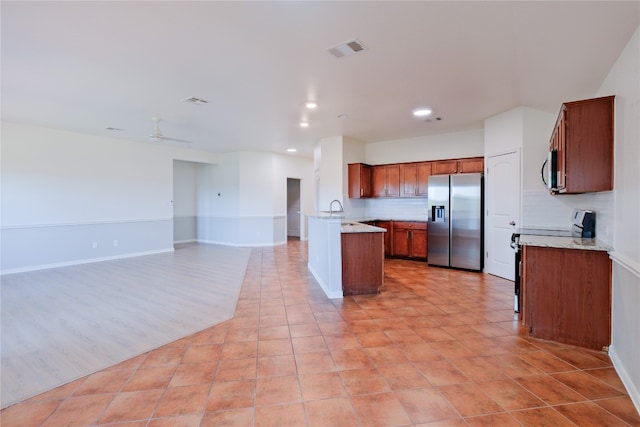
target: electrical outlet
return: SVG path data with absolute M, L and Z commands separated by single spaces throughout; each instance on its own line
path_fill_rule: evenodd
M 96 249 L 97 247 L 98 249 L 98 242 L 92 242 L 92 248 Z
M 119 241 L 116 239 L 114 240 L 113 241 L 113 246 L 116 247 L 119 245 Z

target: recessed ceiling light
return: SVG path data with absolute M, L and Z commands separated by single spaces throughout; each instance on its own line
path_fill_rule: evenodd
M 309 127 L 309 123 L 305 121 L 301 121 L 300 123 L 300 127 L 307 128 L 305 127 Z
M 416 117 L 425 117 L 431 114 L 432 112 L 432 110 L 428 108 L 419 108 L 414 110 L 413 111 L 413 115 Z
M 108 128 L 104 128 L 109 131 L 116 132 L 124 131 L 124 129 L 115 127 L 106 127 Z
M 293 148 L 287 148 L 286 151 L 290 153 L 293 153 L 297 151 L 297 149 Z
M 317 108 L 317 103 L 314 101 L 307 101 L 305 105 L 307 109 L 313 109 Z

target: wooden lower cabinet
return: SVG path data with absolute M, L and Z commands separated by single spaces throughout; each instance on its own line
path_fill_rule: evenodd
M 384 263 L 383 232 L 363 232 L 359 233 L 341 233 L 341 239 L 342 261 L 342 280 L 343 296 L 351 295 L 372 294 L 378 293 L 383 284 L 384 272 Z
M 392 253 L 392 221 L 376 221 L 374 225 L 381 228 L 384 228 L 386 231 L 383 238 L 384 248 L 384 252 L 385 256 L 390 256 Z
M 427 230 L 426 232 L 427 222 L 399 221 L 393 221 L 393 244 L 392 255 L 400 257 L 423 259 L 427 259 Z
M 611 262 L 607 252 L 601 251 L 530 246 L 523 246 L 522 259 L 522 279 L 521 284 L 523 323 L 530 328 L 530 333 L 532 337 L 564 343 L 597 350 L 604 350 L 610 345 L 611 335 Z

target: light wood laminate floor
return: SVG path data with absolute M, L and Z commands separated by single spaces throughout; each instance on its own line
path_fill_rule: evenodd
M 1 286 L 1 401 L 3 407 L 138 355 L 231 318 L 233 313 L 251 251 L 247 248 L 235 248 L 202 244 L 179 244 L 173 253 L 161 254 L 37 271 L 3 276 Z
M 3 427 L 86 425 L 142 427 L 184 426 L 482 426 L 639 426 L 640 418 L 606 354 L 563 345 L 529 339 L 512 311 L 512 283 L 489 275 L 432 268 L 423 263 L 403 260 L 386 260 L 385 287 L 380 295 L 328 300 L 307 269 L 307 248 L 304 242 L 290 241 L 286 246 L 253 249 L 233 318 L 207 329 L 5 409 L 0 415 Z

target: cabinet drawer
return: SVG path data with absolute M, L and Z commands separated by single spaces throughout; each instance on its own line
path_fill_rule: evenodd
M 421 230 L 426 230 L 427 228 L 427 224 L 426 222 L 410 221 L 393 221 L 393 222 L 394 229 L 398 229 Z

